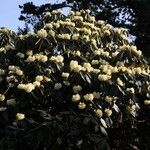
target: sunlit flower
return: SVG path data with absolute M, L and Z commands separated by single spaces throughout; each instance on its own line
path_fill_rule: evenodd
M 1 94 L 0 95 L 0 101 L 4 101 L 5 99 L 5 95 Z
M 126 91 L 132 94 L 136 93 L 135 92 L 134 88 L 127 88 Z
M 88 101 L 93 101 L 94 97 L 95 96 L 91 93 L 89 94 L 84 95 L 84 99 Z
M 75 102 L 79 101 L 81 98 L 79 94 L 76 94 L 72 96 L 72 101 Z
M 123 81 L 119 78 L 117 78 L 117 84 L 121 86 L 125 86 L 124 85 Z
M 103 115 L 103 113 L 101 109 L 97 109 L 95 112 L 97 117 L 102 117 Z
M 67 73 L 63 72 L 62 75 L 62 77 L 67 78 L 69 77 L 69 73 Z
M 112 110 L 107 108 L 104 110 L 104 111 L 107 117 L 110 117 L 112 114 Z
M 19 69 L 18 70 L 17 68 L 15 73 L 19 76 L 22 76 L 23 75 L 23 71 Z
M 99 80 L 102 81 L 106 81 L 111 79 L 111 76 L 109 75 L 99 74 L 98 77 Z
M 26 116 L 22 113 L 17 113 L 16 115 L 16 119 L 19 120 L 23 120 L 25 117 Z
M 37 35 L 41 38 L 46 38 L 47 36 L 47 31 L 43 29 L 42 29 L 38 31 L 37 30 Z
M 144 104 L 146 105 L 150 105 L 150 100 L 144 100 Z
M 39 75 L 37 76 L 36 76 L 35 80 L 39 82 L 41 82 L 43 80 L 43 76 Z
M 41 83 L 38 81 L 34 81 L 33 84 L 35 87 L 40 87 Z
M 106 96 L 105 99 L 106 102 L 111 103 L 113 99 L 111 96 Z
M 126 108 L 128 113 L 131 114 L 135 112 L 136 112 L 136 108 L 137 110 L 136 105 L 129 105 L 131 106 L 127 106 L 127 108 Z
M 78 106 L 80 110 L 81 109 L 85 109 L 86 105 L 84 102 L 79 102 Z

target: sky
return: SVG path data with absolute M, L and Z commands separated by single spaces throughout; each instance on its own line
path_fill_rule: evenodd
M 24 27 L 24 23 L 23 21 L 19 21 L 18 19 L 21 13 L 21 10 L 19 9 L 19 5 L 21 5 L 27 2 L 32 2 L 37 5 L 38 5 L 50 2 L 53 3 L 58 2 L 56 1 L 61 2 L 64 0 L 2 0 L 0 6 L 0 27 L 6 27 L 14 31 L 17 31 L 18 27 Z

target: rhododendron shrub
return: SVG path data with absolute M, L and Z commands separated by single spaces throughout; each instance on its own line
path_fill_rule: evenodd
M 94 17 L 90 15 L 90 10 L 71 12 L 67 17 L 57 11 L 43 15 L 43 20 L 41 20 L 41 28 L 37 31 L 28 33 L 24 35 L 17 35 L 8 29 L 4 28 L 0 29 L 0 123 L 1 149 L 20 149 L 24 150 L 29 149 L 33 150 L 64 149 L 98 149 L 121 148 L 131 149 L 134 147 L 141 149 L 146 147 L 143 135 L 138 133 L 140 133 L 139 124 L 144 123 L 145 127 L 148 127 L 149 110 L 150 102 L 150 71 L 149 65 L 143 56 L 141 51 L 137 49 L 129 39 L 129 34 L 127 30 L 123 28 L 115 28 L 111 25 L 101 20 L 96 21 Z

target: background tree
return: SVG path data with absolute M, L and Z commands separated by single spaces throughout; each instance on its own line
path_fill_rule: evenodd
M 150 22 L 149 17 L 150 19 L 150 1 L 148 0 L 123 0 L 125 1 L 117 0 L 75 0 L 77 1 L 69 0 L 65 0 L 67 1 L 57 4 L 53 4 L 53 5 L 49 3 L 41 5 L 42 6 L 36 6 L 31 2 L 32 3 L 27 3 L 19 7 L 23 10 L 21 12 L 22 14 L 19 19 L 31 24 L 34 25 L 41 19 L 41 15 L 45 12 L 51 11 L 56 9 L 68 7 L 74 10 L 88 9 L 92 10 L 92 14 L 97 18 L 95 19 L 100 19 L 104 20 L 113 25 L 117 27 L 124 27 L 128 29 L 129 29 L 131 35 L 135 36 L 135 42 L 138 48 L 142 50 L 144 52 L 145 56 L 150 56 L 150 44 L 149 46 L 150 40 L 150 29 L 149 31 Z

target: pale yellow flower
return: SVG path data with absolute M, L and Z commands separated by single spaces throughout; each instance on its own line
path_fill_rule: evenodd
M 16 69 L 16 73 L 18 76 L 22 76 L 23 75 L 23 71 L 19 69 Z
M 79 94 L 76 94 L 72 96 L 72 101 L 75 102 L 79 101 L 81 98 Z
M 26 116 L 22 113 L 17 113 L 16 115 L 16 119 L 19 120 L 23 120 L 25 117 Z
M 5 95 L 1 94 L 0 95 L 0 101 L 4 101 L 5 99 Z
M 36 87 L 40 87 L 41 83 L 39 81 L 35 81 L 34 83 L 33 81 L 33 85 Z
M 80 110 L 81 109 L 85 109 L 86 105 L 84 102 L 79 102 L 78 106 Z
M 84 99 L 88 101 L 93 101 L 94 97 L 95 96 L 91 93 L 84 95 Z
M 42 29 L 38 31 L 37 30 L 37 35 L 41 38 L 46 38 L 47 36 L 47 31 L 43 29 Z
M 97 109 L 96 112 L 95 112 L 97 117 L 102 117 L 103 115 L 103 113 L 101 109 Z
M 104 111 L 107 117 L 110 117 L 112 114 L 112 110 L 107 108 L 106 107 Z
M 150 105 L 150 100 L 144 100 L 144 104 L 146 105 Z
M 69 73 L 67 73 L 63 72 L 62 75 L 62 77 L 67 78 L 69 77 Z
M 111 76 L 109 75 L 99 74 L 98 77 L 99 80 L 102 81 L 106 81 L 111 79 Z
M 43 76 L 39 75 L 37 76 L 36 76 L 35 80 L 39 82 L 41 82 L 43 80 Z
M 127 88 L 126 91 L 132 94 L 136 93 L 135 92 L 134 88 Z

